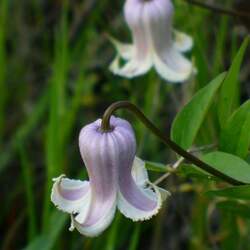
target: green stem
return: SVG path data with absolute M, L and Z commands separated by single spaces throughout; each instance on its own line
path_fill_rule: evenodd
M 157 136 L 161 141 L 172 149 L 181 156 L 190 162 L 194 164 L 203 170 L 207 171 L 207 172 L 220 178 L 229 183 L 235 185 L 237 185 L 244 184 L 226 175 L 215 169 L 195 156 L 186 151 L 174 142 L 167 136 L 158 129 L 139 109 L 138 107 L 131 103 L 127 101 L 119 101 L 110 105 L 106 110 L 103 116 L 101 127 L 104 132 L 112 131 L 112 127 L 110 125 L 110 119 L 112 115 L 116 110 L 121 109 L 126 109 L 128 110 L 137 116 L 143 124 Z

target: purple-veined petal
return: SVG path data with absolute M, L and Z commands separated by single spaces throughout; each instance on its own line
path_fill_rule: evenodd
M 86 181 L 74 180 L 66 178 L 63 175 L 59 177 L 54 179 L 54 183 L 52 188 L 51 199 L 57 208 L 65 212 L 70 213 L 77 213 L 81 209 L 84 204 L 89 204 L 90 194 L 89 182 Z
M 109 132 L 102 132 L 100 127 L 101 123 L 101 119 L 83 128 L 80 134 L 79 141 L 80 151 L 88 172 L 90 180 L 91 192 L 91 203 L 86 217 L 85 215 L 85 211 L 73 217 L 73 226 L 81 233 L 88 236 L 96 236 L 106 229 L 112 221 L 115 213 L 117 201 L 118 177 L 118 167 L 120 163 L 120 155 L 127 154 L 126 150 L 119 146 L 118 139 L 114 136 L 114 131 L 119 128 L 121 130 L 126 130 L 130 127 L 129 123 L 119 118 L 111 117 L 110 122 L 113 130 Z
M 86 224 L 88 223 L 82 223 L 82 224 L 77 221 L 77 218 L 72 217 L 72 229 L 76 228 L 82 235 L 85 235 L 91 237 L 95 237 L 102 233 L 111 223 L 114 217 L 116 209 L 116 203 L 113 203 L 113 205 L 111 208 L 105 209 L 103 212 L 103 206 L 100 208 L 99 213 L 105 212 L 104 213 L 104 215 L 97 220 L 96 223 L 92 223 Z M 109 211 L 107 214 L 106 211 L 109 210 Z
M 100 131 L 100 120 L 99 120 L 83 128 L 80 134 L 79 141 L 80 151 L 88 172 L 90 182 L 91 194 L 91 201 L 86 216 L 86 211 L 80 212 L 72 218 L 73 220 L 73 226 L 82 234 L 89 236 L 97 236 L 109 226 L 114 216 L 117 197 L 117 165 L 119 160 L 116 143 L 111 132 L 104 133 Z
M 114 133 L 119 140 L 120 148 L 125 147 L 131 152 L 126 155 L 120 155 L 119 176 L 119 185 L 118 206 L 119 210 L 127 217 L 135 221 L 141 220 L 145 220 L 150 218 L 157 213 L 160 207 L 162 202 L 161 195 L 159 191 L 156 186 L 149 184 L 153 187 L 154 193 L 150 187 L 140 186 L 143 180 L 148 179 L 143 168 L 145 168 L 143 162 L 139 160 L 135 160 L 136 165 L 134 170 L 134 174 L 132 175 L 133 164 L 135 155 L 135 140 L 134 135 L 132 130 L 122 131 L 117 129 Z M 139 180 L 138 184 L 134 181 Z

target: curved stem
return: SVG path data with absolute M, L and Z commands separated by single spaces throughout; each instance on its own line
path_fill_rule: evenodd
M 232 16 L 236 16 L 244 18 L 250 18 L 250 13 L 245 12 L 241 12 L 229 9 L 225 9 L 218 6 L 211 5 L 206 3 L 194 0 L 184 0 L 185 2 L 198 6 L 202 8 L 205 8 L 212 11 L 227 15 Z
M 190 162 L 194 164 L 203 170 L 224 180 L 231 184 L 236 185 L 244 184 L 226 175 L 215 169 L 195 156 L 186 151 L 174 142 L 167 136 L 158 129 L 135 105 L 127 101 L 119 101 L 110 105 L 106 110 L 103 116 L 101 127 L 101 128 L 104 132 L 112 130 L 111 126 L 110 125 L 110 119 L 112 115 L 116 110 L 121 109 L 126 109 L 130 111 L 138 117 L 145 126 L 155 134 L 161 141 L 172 149 L 181 156 Z

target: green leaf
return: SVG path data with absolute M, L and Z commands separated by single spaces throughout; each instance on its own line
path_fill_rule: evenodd
M 248 154 L 248 152 L 250 144 L 250 132 L 249 134 L 250 128 L 250 101 L 248 101 L 242 105 L 230 118 L 226 124 L 224 129 L 222 130 L 220 138 L 220 149 L 223 151 L 234 154 L 238 155 L 240 157 L 245 158 Z
M 233 62 L 231 66 L 224 82 L 221 88 L 219 101 L 218 105 L 218 109 L 219 121 L 222 128 L 224 127 L 225 122 L 230 116 L 232 112 L 235 108 L 235 101 L 237 96 L 238 88 L 238 80 L 241 64 L 247 47 L 249 43 L 249 38 L 246 38 L 243 43 Z
M 202 160 L 209 164 L 211 166 L 215 169 L 236 180 L 243 183 L 249 184 L 250 182 L 250 166 L 248 163 L 237 156 L 232 155 L 227 153 L 217 151 L 217 152 L 208 153 L 202 157 Z
M 226 73 L 223 73 L 218 76 L 210 83 L 206 86 L 197 92 L 191 100 L 177 115 L 173 123 L 171 131 L 171 138 L 178 144 L 185 149 L 187 149 L 191 147 L 206 115 L 214 97 L 218 89 L 221 85 L 225 77 Z
M 214 180 L 216 179 L 205 171 L 200 169 L 197 167 L 193 165 L 185 164 L 183 164 L 179 166 L 177 170 L 177 174 L 183 177 L 188 178 L 203 180 Z
M 244 186 L 239 186 L 226 188 L 217 190 L 211 190 L 206 193 L 207 195 L 211 196 L 215 196 L 229 198 L 233 199 L 250 200 L 250 185 L 242 185 Z

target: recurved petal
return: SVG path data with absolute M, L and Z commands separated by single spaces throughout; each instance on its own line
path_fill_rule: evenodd
M 110 41 L 114 46 L 117 51 L 119 57 L 121 57 L 123 59 L 127 60 L 131 59 L 132 56 L 134 52 L 134 48 L 132 44 L 129 44 L 123 43 L 119 41 L 113 37 L 109 35 L 108 34 L 108 38 Z
M 165 0 L 160 0 L 149 2 L 152 4 L 145 7 L 144 18 L 146 20 L 150 20 L 148 27 L 147 25 L 149 35 L 152 39 L 152 49 L 153 63 L 157 72 L 166 80 L 172 82 L 181 82 L 187 80 L 190 76 L 193 70 L 193 66 L 191 62 L 183 56 L 179 50 L 175 46 L 172 37 L 172 29 L 171 22 L 172 18 L 173 8 L 171 1 Z
M 142 187 L 131 185 L 127 187 L 129 194 L 123 191 L 119 191 L 118 202 L 118 208 L 124 216 L 133 220 L 134 221 L 140 221 L 149 219 L 153 216 L 157 214 L 162 205 L 163 200 L 169 196 L 169 192 L 161 190 L 155 185 L 149 182 L 147 187 Z
M 152 66 L 152 62 L 149 60 L 145 59 L 145 61 L 139 61 L 135 58 L 133 58 L 133 59 L 127 62 L 124 66 L 120 67 L 114 67 L 114 64 L 112 65 L 113 67 L 110 68 L 111 70 L 114 74 L 128 78 L 131 78 L 142 75 L 149 71 Z
M 118 71 L 119 73 L 120 67 L 120 57 L 121 56 L 117 55 L 116 56 L 109 66 L 109 70 L 115 74 L 117 74 Z
M 87 181 L 74 180 L 66 178 L 62 175 L 62 176 L 53 179 L 54 183 L 52 189 L 51 197 L 51 201 L 54 203 L 57 208 L 65 212 L 70 213 L 78 213 L 80 209 L 81 211 L 85 205 L 86 207 L 90 200 L 90 193 L 89 182 Z
M 118 196 L 118 209 L 127 217 L 135 221 L 150 219 L 153 215 L 157 214 L 162 204 L 162 202 L 169 194 L 166 190 L 158 188 L 157 186 L 153 184 L 148 181 L 148 176 L 147 172 L 145 168 L 145 164 L 140 158 L 135 158 L 132 169 L 132 173 L 129 173 L 129 170 L 121 169 L 122 172 L 121 175 L 122 176 L 119 183 L 120 189 Z
M 133 41 L 133 45 L 123 44 L 113 39 L 113 43 L 116 47 L 118 51 L 118 55 L 115 59 L 111 64 L 110 69 L 113 73 L 124 77 L 131 78 L 145 74 L 152 66 L 152 60 L 150 52 L 150 41 L 148 37 L 144 22 L 142 13 L 143 11 L 143 5 L 141 1 L 130 0 L 125 3 L 124 11 L 126 20 L 132 32 Z M 126 63 L 122 66 L 119 65 L 120 56 L 121 57 L 126 60 Z
M 102 233 L 111 223 L 114 217 L 116 209 L 116 203 L 113 203 L 113 206 L 106 209 L 103 207 L 99 207 L 99 212 L 97 212 L 103 214 L 99 218 L 95 223 L 93 223 L 90 221 L 87 223 L 80 223 L 79 220 L 82 220 L 81 215 L 81 213 L 75 217 L 72 217 L 72 224 L 73 228 L 75 228 L 82 234 L 91 237 L 95 237 Z
M 182 32 L 175 30 L 174 31 L 174 46 L 178 51 L 182 52 L 186 52 L 192 49 L 193 45 L 193 41 L 192 37 Z
M 145 187 L 150 183 L 146 167 L 145 166 L 145 162 L 141 159 L 139 157 L 135 157 L 133 164 L 132 170 L 132 174 L 133 178 L 138 186 L 146 188 Z M 170 195 L 170 193 L 166 190 L 162 188 L 156 186 L 160 193 L 162 201 L 165 201 Z
M 173 46 L 170 47 L 165 49 L 165 51 L 161 53 L 154 53 L 154 65 L 157 72 L 166 80 L 174 83 L 186 81 L 194 72 L 194 67 L 191 61 L 190 61 L 180 54 Z
M 148 182 L 148 175 L 147 171 L 145 167 L 145 162 L 138 157 L 135 157 L 133 164 L 132 171 L 132 176 L 137 185 L 140 186 L 144 187 Z

